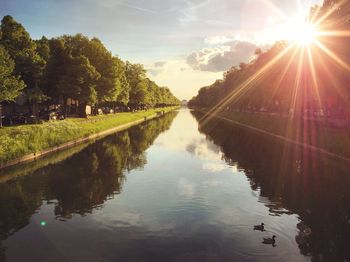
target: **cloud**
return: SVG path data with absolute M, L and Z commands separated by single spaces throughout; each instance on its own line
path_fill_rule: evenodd
M 230 67 L 239 65 L 242 62 L 247 62 L 253 57 L 254 53 L 258 46 L 248 41 L 234 41 L 232 42 L 220 47 L 202 49 L 201 51 L 190 54 L 187 58 L 187 64 L 191 66 L 195 70 L 214 72 L 220 72 L 228 70 Z M 221 39 L 215 39 L 212 41 L 218 41 Z M 222 41 L 226 40 L 223 37 Z
M 181 26 L 186 26 L 198 20 L 198 9 L 202 8 L 208 5 L 211 1 L 209 0 L 204 1 L 192 0 L 184 0 L 184 2 L 186 5 L 187 6 L 180 11 L 181 14 L 178 20 Z
M 225 36 L 216 36 L 212 37 L 209 37 L 205 38 L 204 42 L 207 44 L 212 45 L 220 44 L 224 44 L 232 41 L 233 39 L 229 37 Z
M 156 76 L 162 73 L 162 70 L 160 69 L 149 68 L 148 70 L 147 68 L 147 72 L 152 76 Z
M 163 61 L 159 61 L 154 63 L 154 67 L 162 67 L 167 63 Z

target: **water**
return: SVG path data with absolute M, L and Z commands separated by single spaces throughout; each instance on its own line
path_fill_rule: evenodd
M 0 261 L 213 261 L 345 261 L 349 260 L 350 240 L 350 187 L 349 166 L 289 146 L 265 137 L 239 129 L 222 121 L 212 121 L 199 129 L 197 120 L 201 117 L 199 113 L 181 110 L 180 111 L 100 140 L 3 173 L 0 178 Z M 262 244 L 262 238 L 277 235 L 276 246 Z M 266 232 L 254 231 L 252 225 L 266 223 Z

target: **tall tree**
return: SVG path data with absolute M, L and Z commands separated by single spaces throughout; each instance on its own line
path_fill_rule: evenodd
M 81 116 L 86 116 L 85 109 L 87 104 L 93 105 L 97 102 L 96 82 L 100 77 L 100 75 L 93 66 L 92 66 L 87 58 L 83 56 L 77 57 L 70 57 L 65 66 L 66 70 L 59 80 L 58 85 L 59 91 L 63 96 L 64 100 L 71 98 L 79 100 L 79 111 Z
M 116 101 L 119 105 L 127 106 L 128 105 L 130 96 L 129 97 L 130 91 L 130 86 L 128 80 L 126 76 L 126 66 L 124 62 L 120 59 L 118 57 L 114 57 L 115 61 L 118 65 L 117 67 L 118 69 L 118 80 L 120 84 L 120 93 L 119 93 L 117 98 Z
M 146 71 L 143 66 L 144 65 L 138 64 L 131 64 L 130 62 L 126 62 L 126 69 L 125 73 L 130 87 L 129 99 L 129 103 L 132 107 L 136 106 L 140 104 L 145 104 L 147 97 L 147 88 L 146 75 Z
M 1 103 L 1 102 L 6 101 L 12 101 L 18 96 L 20 92 L 25 86 L 24 82 L 17 77 L 13 75 L 13 73 L 15 66 L 14 61 L 10 57 L 10 56 L 3 46 L 0 45 L 0 127 L 2 127 Z
M 30 107 L 30 111 L 32 111 L 31 105 L 44 99 L 45 97 L 39 85 L 45 65 L 45 61 L 39 54 L 37 51 L 37 47 L 35 43 L 31 38 L 29 34 L 21 24 L 17 22 L 10 16 L 6 16 L 2 19 L 1 26 L 1 38 L 0 43 L 4 46 L 15 63 L 15 68 L 14 72 L 16 76 L 20 76 L 26 84 L 25 92 L 28 100 L 28 104 Z
M 121 61 L 117 57 L 113 57 L 112 55 L 98 38 L 92 38 L 89 42 L 85 51 L 84 49 L 84 55 L 89 58 L 90 64 L 94 66 L 101 76 L 96 83 L 96 90 L 99 102 L 111 102 L 116 100 L 121 90 L 121 85 L 119 77 L 123 70 L 123 66 Z

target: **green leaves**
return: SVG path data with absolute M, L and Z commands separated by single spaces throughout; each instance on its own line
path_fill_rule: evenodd
M 168 89 L 163 89 L 147 78 L 143 65 L 139 64 L 124 63 L 120 58 L 112 55 L 98 38 L 90 39 L 82 34 L 66 35 L 50 40 L 43 36 L 40 40 L 32 40 L 29 34 L 21 24 L 17 22 L 10 16 L 5 16 L 2 20 L 1 26 L 0 45 L 3 45 L 2 55 L 0 76 L 2 81 L 1 96 L 3 100 L 13 100 L 23 88 L 28 104 L 40 103 L 49 99 L 54 103 L 71 98 L 79 100 L 79 104 L 114 103 L 126 106 L 136 106 L 140 105 L 147 106 L 178 104 L 179 102 Z
M 43 70 L 46 63 L 37 51 L 37 47 L 34 41 L 31 39 L 29 34 L 21 24 L 17 22 L 10 16 L 6 16 L 2 19 L 1 28 L 1 37 L 0 42 L 8 52 L 10 57 L 15 62 L 14 75 L 21 78 L 26 85 L 27 89 L 32 89 L 37 87 L 42 76 Z M 34 94 L 38 94 L 37 99 L 42 99 L 42 94 L 39 92 L 28 92 L 33 94 L 32 95 L 31 99 L 35 100 Z
M 13 61 L 10 57 L 8 53 L 3 46 L 0 45 L 0 102 L 5 101 L 9 101 L 13 100 L 19 95 L 21 90 L 24 89 L 25 85 L 23 81 L 20 80 L 12 74 L 15 66 Z

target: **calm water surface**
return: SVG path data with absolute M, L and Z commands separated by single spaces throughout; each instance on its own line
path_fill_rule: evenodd
M 350 167 L 291 147 L 218 121 L 212 121 L 205 126 L 199 128 L 197 120 L 201 117 L 199 113 L 182 110 L 108 137 L 91 144 L 82 146 L 16 169 L 7 171 L 0 176 L 0 261 L 228 261 L 349 261 L 350 239 Z M 276 246 L 262 244 L 262 238 L 277 235 Z M 266 232 L 254 231 L 253 224 L 266 223 Z

